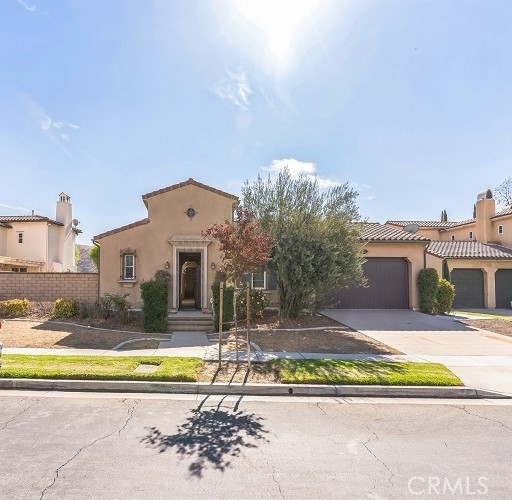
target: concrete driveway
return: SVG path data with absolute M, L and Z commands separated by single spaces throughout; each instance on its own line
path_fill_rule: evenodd
M 458 322 L 452 317 L 431 316 L 408 310 L 332 310 L 322 310 L 321 313 L 366 335 L 406 354 L 416 356 L 420 360 L 442 363 L 455 373 L 467 386 L 512 394 L 512 338 L 506 336 L 469 327 Z

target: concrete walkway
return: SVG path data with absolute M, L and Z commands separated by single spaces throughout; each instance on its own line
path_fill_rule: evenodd
M 325 310 L 321 313 L 378 341 L 388 345 L 406 354 L 421 360 L 435 362 L 443 364 L 456 374 L 466 385 L 479 388 L 512 394 L 512 338 L 502 335 L 470 327 L 457 322 L 455 317 L 432 316 L 408 310 Z

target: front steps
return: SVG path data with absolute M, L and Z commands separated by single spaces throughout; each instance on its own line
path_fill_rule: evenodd
M 213 330 L 213 317 L 211 313 L 203 313 L 200 311 L 179 311 L 175 313 L 168 313 L 167 324 L 167 332 L 180 331 L 209 332 Z

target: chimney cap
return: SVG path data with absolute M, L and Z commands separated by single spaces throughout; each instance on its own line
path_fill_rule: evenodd
M 477 197 L 477 201 L 479 201 L 485 199 L 492 199 L 493 197 L 492 192 L 489 188 L 478 193 Z

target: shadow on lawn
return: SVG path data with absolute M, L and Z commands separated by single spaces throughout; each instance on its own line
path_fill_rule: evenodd
M 182 426 L 177 427 L 177 433 L 168 435 L 163 433 L 155 427 L 149 428 L 149 433 L 140 440 L 142 442 L 162 453 L 171 448 L 175 448 L 176 452 L 182 459 L 188 457 L 193 458 L 193 462 L 189 466 L 188 470 L 191 477 L 202 478 L 204 469 L 210 466 L 215 470 L 223 471 L 231 465 L 231 460 L 239 456 L 243 448 L 256 448 L 258 441 L 268 442 L 264 435 L 268 432 L 261 423 L 263 419 L 252 414 L 246 414 L 238 408 L 238 402 L 232 411 L 221 410 L 222 401 L 214 408 L 205 410 L 202 408 L 208 397 L 208 395 Z

